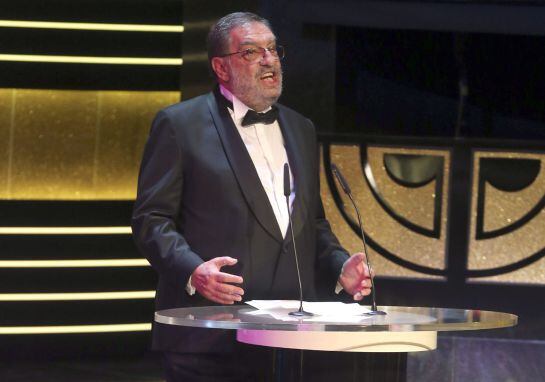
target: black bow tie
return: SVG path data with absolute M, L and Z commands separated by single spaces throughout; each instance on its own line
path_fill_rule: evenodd
M 258 113 L 251 109 L 247 112 L 242 121 L 242 126 L 246 126 L 255 124 L 259 123 L 266 124 L 272 124 L 277 120 L 278 116 L 278 109 L 273 105 L 270 110 L 264 113 Z

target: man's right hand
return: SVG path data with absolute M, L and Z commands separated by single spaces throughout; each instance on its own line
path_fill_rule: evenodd
M 236 301 L 241 301 L 244 290 L 237 286 L 231 285 L 231 283 L 238 284 L 242 284 L 243 280 L 242 277 L 220 271 L 223 266 L 231 266 L 237 263 L 237 259 L 225 256 L 214 258 L 198 266 L 191 275 L 191 284 L 199 293 L 207 299 L 222 304 L 232 304 Z

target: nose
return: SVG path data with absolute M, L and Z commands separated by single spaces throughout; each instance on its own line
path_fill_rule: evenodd
M 273 62 L 277 59 L 271 52 L 269 49 L 265 48 L 264 47 L 262 57 L 260 61 L 260 63 L 265 63 L 269 64 Z

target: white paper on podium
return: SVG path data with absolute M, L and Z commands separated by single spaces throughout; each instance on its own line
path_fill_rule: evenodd
M 333 322 L 344 323 L 357 322 L 371 317 L 363 314 L 370 312 L 370 310 L 356 303 L 347 304 L 340 302 L 309 302 L 303 301 L 303 310 L 314 314 L 314 316 L 306 317 L 298 317 L 290 316 L 289 313 L 299 309 L 300 302 L 297 300 L 252 300 L 245 303 L 258 309 L 247 313 L 253 315 L 261 315 L 268 314 L 276 319 L 284 321 L 299 321 L 303 320 L 306 322 Z

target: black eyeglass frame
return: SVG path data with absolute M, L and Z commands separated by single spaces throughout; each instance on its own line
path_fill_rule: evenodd
M 276 46 L 268 48 L 258 47 L 246 49 L 239 51 L 216 56 L 219 57 L 226 57 L 238 54 L 240 54 L 243 59 L 248 62 L 254 62 L 258 61 L 257 59 L 253 60 L 246 59 L 245 53 L 247 55 L 251 53 L 255 53 L 259 52 L 261 53 L 260 58 L 261 60 L 264 56 L 267 50 L 275 59 L 282 60 L 285 56 L 285 51 L 284 46 L 280 45 L 276 45 Z M 251 52 L 255 50 L 257 52 Z

